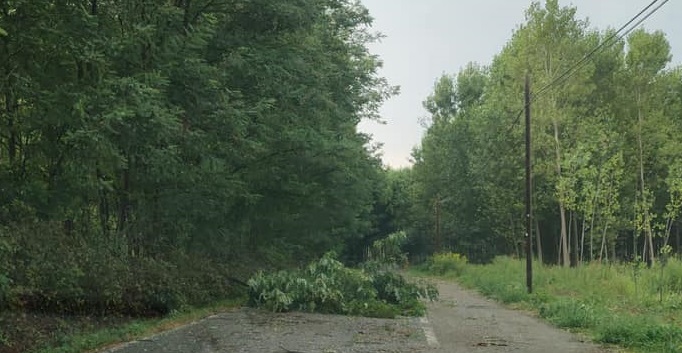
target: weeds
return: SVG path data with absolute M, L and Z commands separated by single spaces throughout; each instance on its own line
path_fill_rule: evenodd
M 464 267 L 467 263 L 467 258 L 463 255 L 456 253 L 439 253 L 431 257 L 427 262 L 426 266 L 429 272 L 434 273 L 439 275 L 443 275 L 447 273 L 456 275 L 460 275 L 464 269 Z
M 534 294 L 528 294 L 524 285 L 525 265 L 523 261 L 500 256 L 488 265 L 465 265 L 456 271 L 445 272 L 425 266 L 424 270 L 432 274 L 447 276 L 457 274 L 458 281 L 466 286 L 478 289 L 483 294 L 505 303 L 511 303 L 524 308 L 534 310 L 541 316 L 559 327 L 580 330 L 591 335 L 595 341 L 607 344 L 616 344 L 636 352 L 669 353 L 682 353 L 682 262 L 671 257 L 649 269 L 638 262 L 623 264 L 589 264 L 576 268 L 535 266 L 534 271 Z M 437 257 L 444 258 L 437 254 L 430 262 L 435 262 Z

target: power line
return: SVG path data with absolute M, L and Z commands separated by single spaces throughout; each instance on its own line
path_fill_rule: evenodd
M 661 0 L 654 0 L 646 6 L 617 30 L 596 46 L 586 54 L 578 61 L 560 75 L 531 95 L 530 102 L 538 98 L 541 94 L 545 93 L 554 86 L 566 79 L 583 67 L 597 52 L 619 41 L 630 33 L 642 23 L 666 4 L 669 0 L 665 0 L 648 13 L 644 17 L 639 18 Z M 525 107 L 519 110 L 511 124 L 506 131 L 507 136 L 520 123 L 520 119 L 524 112 Z M 489 164 L 491 158 L 489 155 L 485 160 L 485 166 Z M 635 21 L 634 25 L 630 26 Z M 628 28 L 625 32 L 622 31 Z
M 586 54 L 574 64 L 550 82 L 542 87 L 531 95 L 531 102 L 534 101 L 553 87 L 562 81 L 569 78 L 573 74 L 583 67 L 598 51 L 619 41 L 630 33 L 670 0 L 665 0 L 642 18 L 637 20 L 643 14 L 655 5 L 659 0 L 654 0 L 650 3 L 624 24 L 616 31 L 610 35 Z M 510 133 L 520 122 L 521 116 L 525 110 L 520 109 L 506 133 Z M 635 21 L 638 21 L 623 33 L 619 34 Z
M 525 197 L 526 217 L 526 232 L 525 236 L 526 250 L 526 281 L 528 294 L 532 292 L 532 242 L 531 233 L 532 225 L 531 221 L 532 215 L 532 191 L 531 136 L 531 116 L 530 111 L 532 99 L 530 96 L 529 79 L 529 73 L 526 72 L 524 92 L 525 104 L 525 171 L 526 193 Z M 534 98 L 538 97 L 549 89 L 563 80 L 568 78 L 576 72 L 597 52 L 606 46 L 614 43 L 613 39 L 617 37 L 619 41 L 637 27 L 669 1 L 664 1 L 642 18 L 634 25 L 622 34 L 617 35 L 622 31 L 658 1 L 659 0 L 655 0 L 646 7 L 624 25 L 617 31 L 609 36 L 569 69 L 538 91 Z M 566 235 L 562 228 L 562 240 L 561 253 L 564 259 L 563 263 L 564 267 L 569 256 L 566 241 Z
M 660 0 L 654 0 L 623 25 L 620 28 L 605 39 L 573 65 L 557 77 L 533 94 L 532 100 L 536 99 L 557 84 L 566 79 L 567 79 L 585 65 L 592 56 L 605 47 L 613 44 L 619 41 L 631 32 L 669 1 L 670 0 L 665 0 L 642 18 L 637 21 L 638 18 L 656 4 Z M 638 21 L 623 33 L 619 34 L 633 23 L 633 22 Z

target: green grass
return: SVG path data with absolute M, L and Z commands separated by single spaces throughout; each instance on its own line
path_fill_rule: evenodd
M 527 294 L 525 284 L 525 261 L 500 256 L 490 265 L 465 265 L 457 277 L 457 281 L 468 287 L 476 289 L 485 295 L 512 306 L 535 311 L 540 316 L 560 327 L 581 331 L 591 336 L 596 342 L 618 345 L 634 352 L 653 353 L 682 353 L 682 261 L 670 260 L 664 267 L 657 265 L 651 269 L 632 264 L 615 264 L 611 265 L 589 264 L 576 268 L 547 267 L 534 264 L 534 293 Z M 444 277 L 454 277 L 446 273 Z
M 58 337 L 57 342 L 49 346 L 34 350 L 31 353 L 78 353 L 91 351 L 104 347 L 137 339 L 181 326 L 214 314 L 225 311 L 244 304 L 246 298 L 239 298 L 218 302 L 212 305 L 200 308 L 191 308 L 180 312 L 176 312 L 162 318 L 148 319 L 138 319 L 116 327 L 108 327 L 89 332 L 82 332 Z

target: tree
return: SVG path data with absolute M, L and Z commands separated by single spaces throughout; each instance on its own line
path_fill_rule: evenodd
M 349 249 L 373 232 L 375 192 L 383 182 L 383 171 L 369 137 L 356 131 L 361 118 L 376 118 L 379 103 L 397 91 L 376 73 L 381 64 L 366 46 L 379 36 L 370 32 L 371 16 L 357 1 L 327 0 L 276 2 L 260 0 L 120 0 L 83 0 L 37 1 L 20 0 L 0 3 L 0 36 L 0 186 L 0 229 L 13 229 L 25 252 L 13 255 L 23 263 L 44 263 L 45 268 L 18 267 L 14 282 L 40 295 L 53 278 L 62 278 L 80 295 L 97 301 L 101 293 L 112 293 L 121 304 L 123 294 L 144 288 L 182 287 L 177 292 L 190 298 L 208 298 L 225 291 L 218 285 L 187 287 L 196 265 L 211 269 L 204 276 L 222 276 L 228 265 L 240 270 L 264 266 L 282 267 L 335 250 Z M 83 254 L 40 284 L 27 274 L 49 272 L 69 245 Z M 145 281 L 161 281 L 163 285 L 115 282 L 133 270 L 149 273 Z M 80 275 L 100 269 L 114 277 L 98 276 L 89 283 Z M 86 300 L 61 288 L 50 288 L 80 304 Z M 143 292 L 129 304 L 134 306 L 145 300 Z M 174 273 L 175 283 L 163 273 Z
M 650 34 L 641 29 L 632 33 L 628 38 L 628 50 L 625 62 L 632 85 L 632 92 L 630 96 L 634 105 L 628 115 L 635 116 L 636 122 L 633 126 L 637 149 L 639 194 L 638 195 L 636 226 L 638 230 L 643 232 L 645 237 L 643 257 L 651 267 L 655 255 L 653 240 L 654 217 L 652 213 L 654 205 L 654 194 L 652 190 L 655 186 L 656 180 L 647 180 L 646 176 L 648 168 L 645 161 L 650 160 L 655 154 L 661 140 L 657 135 L 660 130 L 648 128 L 652 122 L 658 123 L 661 111 L 657 102 L 658 98 L 655 92 L 656 77 L 665 67 L 670 60 L 670 47 L 661 31 Z M 647 140 L 646 150 L 644 140 Z
M 652 261 L 658 245 L 667 244 L 679 215 L 678 169 L 680 150 L 679 136 L 670 132 L 679 130 L 680 94 L 680 68 L 666 68 L 670 60 L 669 45 L 662 33 L 637 30 L 626 41 L 604 42 L 615 34 L 611 28 L 604 31 L 591 30 L 587 21 L 578 19 L 574 7 L 562 7 L 554 0 L 533 3 L 526 13 L 526 19 L 487 68 L 466 67 L 457 77 L 447 74 L 438 79 L 432 93 L 424 102 L 432 118 L 420 147 L 415 152 L 414 181 L 417 198 L 414 215 L 420 225 L 411 235 L 430 233 L 458 251 L 466 252 L 476 248 L 486 248 L 493 252 L 520 255 L 523 220 L 523 168 L 522 131 L 519 121 L 523 106 L 523 81 L 527 73 L 531 74 L 533 97 L 533 199 L 538 255 L 556 258 L 563 266 L 597 259 L 632 258 L 644 244 L 644 258 Z M 574 66 L 588 53 L 593 53 L 575 71 Z M 428 251 L 441 250 L 436 246 Z

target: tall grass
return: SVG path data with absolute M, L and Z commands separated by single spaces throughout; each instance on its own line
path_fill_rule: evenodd
M 459 270 L 458 281 L 464 285 L 478 290 L 485 295 L 506 303 L 534 310 L 542 317 L 560 327 L 575 329 L 590 334 L 595 341 L 608 344 L 615 344 L 637 352 L 666 353 L 682 353 L 682 261 L 671 259 L 663 266 L 659 264 L 649 269 L 639 263 L 611 264 L 586 264 L 577 268 L 548 267 L 534 264 L 534 294 L 527 294 L 525 284 L 525 261 L 500 256 L 488 265 L 466 265 Z

